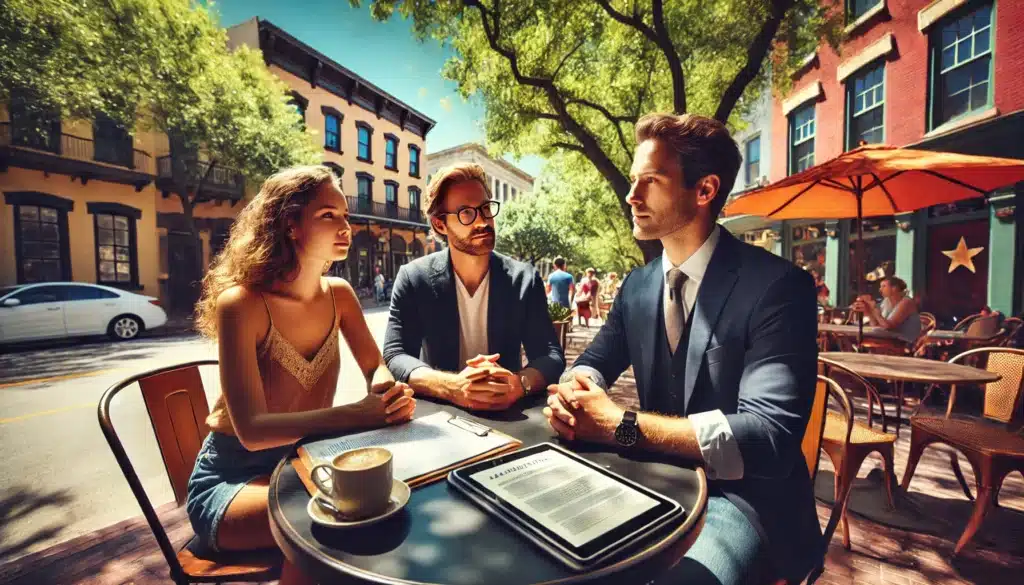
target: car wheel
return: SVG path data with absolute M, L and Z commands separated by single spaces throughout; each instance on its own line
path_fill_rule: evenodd
M 128 340 L 136 338 L 143 329 L 141 321 L 136 317 L 128 315 L 121 315 L 112 320 L 109 326 L 108 334 L 115 340 Z

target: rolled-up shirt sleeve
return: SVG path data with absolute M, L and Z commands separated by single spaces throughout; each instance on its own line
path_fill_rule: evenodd
M 709 479 L 726 480 L 738 480 L 743 478 L 744 472 L 744 465 L 738 442 L 726 417 L 720 409 L 706 412 L 692 414 L 687 417 L 693 425 L 700 449 L 706 465 L 706 471 Z

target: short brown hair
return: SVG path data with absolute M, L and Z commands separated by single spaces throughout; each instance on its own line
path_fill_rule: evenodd
M 489 187 L 486 174 L 480 165 L 472 163 L 457 163 L 439 170 L 435 175 L 427 187 L 426 202 L 426 212 L 429 217 L 434 217 L 438 214 L 448 192 L 453 185 L 467 181 L 478 181 L 484 188 L 489 199 L 492 195 Z
M 678 155 L 682 167 L 685 187 L 691 190 L 700 178 L 710 175 L 718 176 L 720 183 L 719 191 L 712 203 L 711 209 L 714 219 L 719 215 L 734 184 L 742 161 L 739 149 L 725 125 L 712 118 L 691 114 L 676 115 L 657 113 L 644 116 L 637 123 L 635 133 L 637 144 L 649 139 L 660 139 L 669 144 Z
M 907 291 L 908 287 L 907 283 L 902 279 L 898 277 L 894 276 L 890 276 L 883 278 L 883 281 L 888 282 L 890 286 L 894 287 L 898 290 L 902 292 Z

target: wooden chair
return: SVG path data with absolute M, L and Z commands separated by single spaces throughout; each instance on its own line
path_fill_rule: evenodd
M 863 389 L 868 398 L 869 418 L 868 424 L 855 420 L 852 415 L 844 418 L 837 412 L 830 410 L 827 415 L 822 445 L 823 449 L 829 457 L 836 472 L 835 482 L 836 498 L 841 493 L 849 493 L 859 470 L 867 456 L 875 452 L 882 456 L 884 467 L 884 474 L 889 505 L 895 507 L 893 487 L 896 483 L 894 464 L 894 445 L 897 437 L 884 431 L 873 429 L 870 422 L 873 401 L 877 400 L 881 405 L 881 399 L 876 390 L 866 379 L 847 368 L 823 358 L 818 359 L 825 366 L 826 374 L 834 380 L 850 380 L 859 384 Z M 846 507 L 844 503 L 841 518 L 843 545 L 848 551 L 851 547 Z M 852 433 L 846 429 L 852 425 Z M 842 374 L 841 378 L 835 374 Z
M 919 312 L 919 318 L 921 322 L 922 334 L 926 334 L 931 331 L 936 329 L 937 325 L 937 319 L 931 312 Z
M 953 416 L 952 412 L 956 397 L 956 387 L 952 386 L 945 416 L 911 416 L 911 442 L 906 470 L 902 482 L 902 489 L 906 491 L 925 447 L 933 443 L 942 443 L 953 447 L 965 455 L 974 470 L 978 493 L 971 518 L 955 547 L 954 555 L 959 554 L 975 535 L 985 516 L 995 502 L 1005 476 L 1015 470 L 1024 473 L 1024 437 L 1019 428 L 1012 428 L 1009 424 L 1019 422 L 1022 391 L 1024 387 L 1024 350 L 1013 348 L 989 347 L 970 350 L 954 357 L 949 363 L 961 363 L 978 358 L 984 359 L 983 368 L 1001 375 L 1001 380 L 985 385 L 982 418 L 965 416 Z M 951 465 L 967 497 L 972 500 L 971 492 L 964 479 L 955 452 L 951 456 Z
M 1021 341 L 1019 338 L 1024 330 L 1024 320 L 1018 317 L 1010 317 L 1004 321 L 1003 326 L 1006 332 L 1005 338 L 1000 345 L 1003 347 L 1021 347 Z
M 841 434 L 845 437 L 839 450 L 844 453 L 849 444 L 850 437 L 853 430 L 853 411 L 848 398 L 837 382 L 820 374 L 817 378 L 816 391 L 809 420 L 801 444 L 801 449 L 813 484 L 818 468 L 830 410 L 828 408 L 830 398 L 836 401 L 848 422 L 845 429 Z M 837 491 L 830 516 L 824 532 L 824 538 L 820 564 L 812 570 L 807 580 L 808 585 L 812 585 L 824 571 L 825 558 L 833 535 L 845 508 L 849 490 L 843 492 Z
M 116 383 L 104 392 L 98 406 L 98 416 L 101 429 L 145 517 L 170 568 L 170 577 L 176 585 L 185 585 L 189 583 L 256 582 L 278 579 L 281 557 L 277 550 L 246 552 L 213 553 L 202 550 L 195 536 L 176 553 L 110 420 L 110 404 L 114 397 L 125 388 L 135 383 L 139 385 L 171 485 L 177 506 L 184 505 L 187 483 L 203 441 L 209 430 L 205 423 L 209 410 L 199 371 L 199 366 L 218 365 L 217 360 L 200 360 L 158 369 L 135 375 Z

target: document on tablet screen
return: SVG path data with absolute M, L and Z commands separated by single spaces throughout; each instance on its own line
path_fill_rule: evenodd
M 579 547 L 601 536 L 658 505 L 656 500 L 576 461 L 556 451 L 548 450 L 473 474 L 469 477 L 574 546 Z

